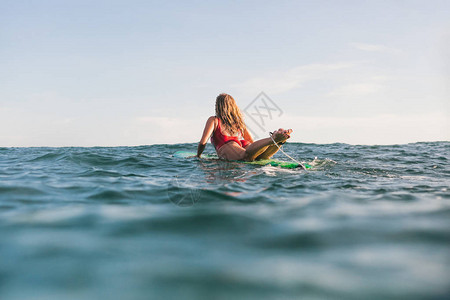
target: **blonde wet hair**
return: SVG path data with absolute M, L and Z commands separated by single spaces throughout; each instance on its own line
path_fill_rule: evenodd
M 234 135 L 240 131 L 243 135 L 246 128 L 243 118 L 242 114 L 233 97 L 225 93 L 221 93 L 223 94 L 218 95 L 216 99 L 215 109 L 216 115 L 221 121 L 226 130 L 232 135 Z

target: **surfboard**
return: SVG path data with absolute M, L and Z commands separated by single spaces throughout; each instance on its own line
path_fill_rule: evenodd
M 279 161 L 281 160 L 271 159 L 265 159 L 267 160 L 249 161 L 251 162 L 245 161 L 232 161 L 235 162 L 252 165 L 259 165 L 263 166 L 270 165 L 276 167 L 284 168 L 289 169 L 301 168 L 301 165 L 295 162 Z M 196 156 L 196 153 L 188 151 L 178 151 L 173 154 L 174 157 L 181 158 L 192 158 Z M 201 158 L 206 159 L 218 159 L 220 158 L 216 155 L 212 154 L 203 154 L 202 153 Z M 306 169 L 310 169 L 311 165 L 305 164 L 304 165 Z

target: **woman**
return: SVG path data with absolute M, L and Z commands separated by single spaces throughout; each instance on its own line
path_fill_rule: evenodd
M 197 157 L 200 157 L 205 148 L 208 138 L 211 137 L 211 141 L 214 146 L 219 157 L 228 160 L 241 160 L 250 161 L 263 159 L 267 159 L 273 156 L 279 149 L 274 141 L 278 144 L 282 144 L 290 137 L 291 129 L 287 130 L 280 129 L 272 134 L 272 137 L 262 139 L 254 142 L 243 121 L 242 115 L 232 96 L 223 93 L 216 97 L 215 109 L 216 115 L 208 118 L 204 129 L 203 134 L 198 146 Z

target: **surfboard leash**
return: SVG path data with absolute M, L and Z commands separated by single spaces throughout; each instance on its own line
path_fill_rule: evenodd
M 306 170 L 306 167 L 300 162 L 296 160 L 290 156 L 285 152 L 284 151 L 275 141 L 272 136 L 273 134 L 273 132 L 269 132 L 270 134 L 270 138 L 271 138 L 273 142 L 283 154 L 293 161 L 297 163 L 305 170 Z

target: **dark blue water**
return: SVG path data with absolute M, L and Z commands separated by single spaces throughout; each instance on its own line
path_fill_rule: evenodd
M 0 148 L 0 299 L 236 299 L 444 299 L 450 295 L 450 142 L 438 142 L 388 146 L 355 146 L 344 144 L 319 145 L 286 143 L 285 151 L 292 156 L 315 166 L 311 171 L 281 169 L 214 160 L 181 159 L 170 156 L 177 150 L 196 151 L 196 144 L 100 148 Z M 288 160 L 279 153 L 275 158 Z

